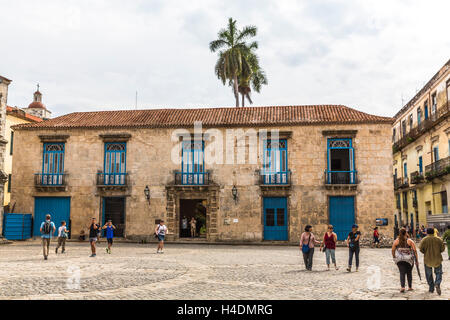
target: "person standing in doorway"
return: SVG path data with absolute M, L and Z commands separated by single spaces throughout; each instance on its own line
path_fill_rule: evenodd
M 156 227 L 155 232 L 156 235 L 158 239 L 158 245 L 156 254 L 157 253 L 164 253 L 163 248 L 164 250 L 164 244 L 165 236 L 168 232 L 168 229 L 166 225 L 165 227 L 164 220 L 160 220 L 160 224 Z
M 450 260 L 450 225 L 448 225 L 446 230 L 443 236 L 443 241 L 446 242 L 448 255 L 448 260 Z
M 41 224 L 40 229 L 42 241 L 43 251 L 44 260 L 48 260 L 49 249 L 50 243 L 52 236 L 56 229 L 55 224 L 51 221 L 51 217 L 50 214 L 46 214 L 46 220 Z
M 111 254 L 111 248 L 113 244 L 114 232 L 114 230 L 117 228 L 112 224 L 112 220 L 108 220 L 104 227 L 102 228 L 107 230 L 106 231 L 107 245 L 106 252 L 109 254 Z
M 412 272 L 414 265 L 415 257 L 417 257 L 417 253 L 415 244 L 413 240 L 408 239 L 406 230 L 401 228 L 399 237 L 394 241 L 392 248 L 392 254 L 393 258 L 397 265 L 400 273 L 400 279 L 401 287 L 400 292 L 405 293 L 405 276 L 407 277 L 408 283 L 408 291 L 412 291 Z
M 313 233 L 312 232 L 312 226 L 308 225 L 305 228 L 305 230 L 301 236 L 300 241 L 300 249 L 303 255 L 304 262 L 306 270 L 308 271 L 312 271 L 313 260 L 314 250 L 315 244 L 322 244 L 318 241 L 317 241 Z
M 186 217 L 184 216 L 183 215 L 182 222 L 182 235 L 183 237 L 187 237 L 188 235 L 188 221 Z
M 360 231 L 358 231 L 358 225 L 354 224 L 352 227 L 352 231 L 348 234 L 347 241 L 347 245 L 349 249 L 349 258 L 347 272 L 351 272 L 353 256 L 354 254 L 355 258 L 356 272 L 358 272 L 359 266 L 359 264 L 360 242 L 359 242 L 361 235 Z
M 68 236 L 67 233 L 68 231 L 66 227 L 66 222 L 62 220 L 61 225 L 58 229 L 58 244 L 55 250 L 56 255 L 57 254 L 60 247 L 62 247 L 62 249 L 61 253 L 64 254 L 65 252 L 65 243 Z
M 193 217 L 192 216 L 190 223 L 191 237 L 196 237 L 196 226 L 197 222 L 195 218 Z
M 379 235 L 378 227 L 376 227 L 374 228 L 373 237 L 373 246 L 379 248 L 380 244 Z
M 324 247 L 323 248 L 324 253 L 325 251 L 326 259 L 327 269 L 329 272 L 330 268 L 330 256 L 336 270 L 338 270 L 335 257 L 335 252 L 337 240 L 337 234 L 333 232 L 333 226 L 329 225 L 327 231 L 324 236 L 323 243 Z M 321 251 L 322 249 L 322 244 L 321 246 Z
M 92 218 L 91 220 L 91 224 L 89 230 L 89 238 L 91 249 L 91 256 L 89 257 L 96 257 L 96 245 L 98 233 L 99 226 L 96 222 L 96 218 Z
M 444 241 L 438 237 L 434 236 L 435 230 L 432 228 L 427 228 L 427 236 L 420 242 L 419 247 L 420 251 L 424 254 L 424 265 L 426 277 L 429 287 L 429 292 L 433 293 L 436 288 L 438 295 L 441 295 L 441 290 L 440 285 L 442 281 L 442 262 L 443 260 L 442 253 L 445 249 Z M 435 275 L 435 279 L 433 279 L 433 268 Z

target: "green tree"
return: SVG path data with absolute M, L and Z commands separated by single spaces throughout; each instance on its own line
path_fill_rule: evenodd
M 238 78 L 238 84 L 239 82 L 238 90 L 241 95 L 242 99 L 242 107 L 246 106 L 245 105 L 245 97 L 252 105 L 251 95 L 250 97 L 251 90 L 250 85 L 253 89 L 253 90 L 259 93 L 261 89 L 262 85 L 267 85 L 268 83 L 267 78 L 264 71 L 259 64 L 259 60 L 256 54 L 252 51 L 245 57 L 244 61 L 242 71 Z
M 229 18 L 227 27 L 219 31 L 217 40 L 210 42 L 209 46 L 211 51 L 214 52 L 218 51 L 218 59 L 215 66 L 215 73 L 225 86 L 228 80 L 228 85 L 232 86 L 236 102 L 236 107 L 239 107 L 239 78 L 245 71 L 245 76 L 248 77 L 248 81 L 251 81 L 252 70 L 253 68 L 248 59 L 254 55 L 257 61 L 257 58 L 253 51 L 257 49 L 258 45 L 256 41 L 247 43 L 248 39 L 256 36 L 257 30 L 256 26 L 245 26 L 242 30 L 238 30 L 236 26 L 236 20 Z

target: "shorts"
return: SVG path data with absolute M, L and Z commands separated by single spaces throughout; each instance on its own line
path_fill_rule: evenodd
M 157 235 L 158 237 L 159 242 L 160 241 L 164 241 L 165 237 L 165 235 L 161 235 L 159 234 Z
M 112 245 L 113 243 L 113 238 L 107 238 L 107 243 Z
M 378 237 L 374 237 L 374 243 L 380 243 L 380 241 Z
M 95 242 L 97 241 L 97 238 L 95 237 L 91 237 L 90 239 L 89 237 L 89 242 L 92 242 L 90 243 Z

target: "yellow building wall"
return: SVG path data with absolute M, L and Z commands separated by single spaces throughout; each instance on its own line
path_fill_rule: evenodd
M 6 148 L 4 166 L 3 171 L 8 175 L 12 174 L 12 167 L 13 155 L 11 155 L 11 132 L 13 131 L 10 127 L 19 124 L 27 123 L 31 122 L 11 115 L 6 115 L 5 134 L 5 139 L 9 142 L 6 144 Z M 10 204 L 11 194 L 8 190 L 9 186 L 7 181 L 4 187 L 5 192 L 4 195 L 4 205 Z M 14 141 L 13 146 L 14 148 Z

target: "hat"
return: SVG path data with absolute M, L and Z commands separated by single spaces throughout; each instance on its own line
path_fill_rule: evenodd
M 354 228 L 358 228 L 358 225 L 355 224 L 351 227 Z

